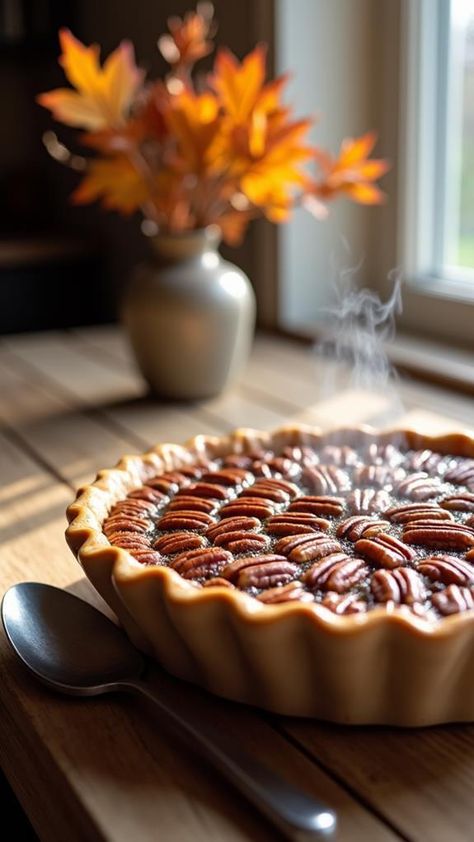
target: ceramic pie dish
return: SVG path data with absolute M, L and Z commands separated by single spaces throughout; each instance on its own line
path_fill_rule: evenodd
M 224 697 L 288 715 L 316 717 L 341 723 L 416 726 L 455 721 L 474 721 L 474 438 L 458 433 L 433 437 L 410 430 L 376 431 L 364 428 L 325 432 L 294 425 L 268 433 L 242 429 L 223 437 L 198 436 L 183 446 L 164 443 L 142 456 L 125 456 L 114 469 L 100 471 L 94 484 L 79 490 L 76 501 L 68 507 L 67 541 L 91 582 L 114 611 L 134 643 L 157 659 L 168 671 Z

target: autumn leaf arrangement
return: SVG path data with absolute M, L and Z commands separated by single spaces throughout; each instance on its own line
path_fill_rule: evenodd
M 51 132 L 47 133 L 49 150 L 55 157 L 83 171 L 83 178 L 71 198 L 77 205 L 99 200 L 105 208 L 128 214 L 141 209 L 149 232 L 181 233 L 211 225 L 218 225 L 227 243 L 239 243 L 250 220 L 263 215 L 275 223 L 286 222 L 295 206 L 303 205 L 318 218 L 325 218 L 328 202 L 342 195 L 362 204 L 380 204 L 385 196 L 374 182 L 388 170 L 388 162 L 369 158 L 376 141 L 375 132 L 343 141 L 337 158 L 307 142 L 311 119 L 294 119 L 290 108 L 281 101 L 287 76 L 266 82 L 266 47 L 260 44 L 241 61 L 225 48 L 218 48 L 211 73 L 196 73 L 195 63 L 212 53 L 216 28 L 211 3 L 199 3 L 196 10 L 168 20 L 169 32 L 158 39 L 158 47 L 170 67 L 166 77 L 157 81 L 149 81 L 135 63 L 133 45 L 124 40 L 101 65 L 99 45 L 85 46 L 64 28 L 59 35 L 62 52 L 59 61 L 72 88 L 62 88 L 38 95 L 38 102 L 50 110 L 56 120 L 81 130 L 79 141 L 92 152 L 88 157 L 72 156 Z

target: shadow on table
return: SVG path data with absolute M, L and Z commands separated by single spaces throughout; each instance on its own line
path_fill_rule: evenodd
M 3 773 L 0 770 L 0 803 L 2 806 L 2 822 L 4 826 L 8 828 L 9 838 L 26 842 L 39 842 L 39 838 L 35 832 Z

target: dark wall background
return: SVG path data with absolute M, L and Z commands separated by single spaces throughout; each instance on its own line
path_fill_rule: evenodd
M 54 124 L 47 111 L 35 104 L 35 94 L 64 84 L 64 77 L 57 63 L 58 51 L 57 30 L 60 25 L 68 25 L 84 43 L 100 42 L 104 57 L 124 38 L 130 38 L 135 45 L 138 63 L 154 78 L 166 69 L 156 47 L 157 38 L 165 29 L 168 15 L 182 14 L 193 5 L 179 0 L 34 0 L 0 0 L 0 89 L 2 93 L 2 121 L 0 135 L 0 333 L 108 321 L 114 319 L 120 291 L 132 267 L 147 255 L 147 243 L 140 231 L 140 217 L 124 218 L 114 213 L 105 213 L 95 206 L 77 208 L 69 205 L 67 198 L 79 179 L 75 173 L 50 159 L 41 141 L 43 132 L 52 127 L 67 145 L 79 151 L 74 132 L 59 124 Z M 253 0 L 215 0 L 214 5 L 219 26 L 217 40 L 242 57 L 262 36 L 262 4 Z M 252 229 L 243 246 L 228 254 L 253 278 L 258 270 L 257 230 Z

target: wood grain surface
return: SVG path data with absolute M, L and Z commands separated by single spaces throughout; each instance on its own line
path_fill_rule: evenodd
M 398 383 L 399 402 L 388 392 L 368 393 L 355 385 L 343 368 L 333 369 L 313 351 L 288 340 L 259 337 L 247 371 L 233 390 L 214 400 L 193 404 L 166 404 L 150 399 L 134 368 L 120 331 L 112 328 L 93 328 L 63 333 L 9 337 L 0 341 L 0 591 L 21 580 L 38 580 L 65 587 L 105 610 L 64 543 L 65 509 L 78 485 L 93 479 L 97 469 L 114 464 L 123 453 L 145 449 L 157 441 L 183 441 L 197 433 L 219 434 L 237 426 L 270 428 L 284 422 L 302 420 L 325 427 L 343 423 L 392 423 L 397 420 L 437 431 L 474 426 L 471 397 L 404 378 Z M 14 659 L 2 633 L 0 641 L 0 761 L 6 775 L 41 840 L 58 842 L 92 840 L 151 842 L 278 840 L 274 829 L 178 738 L 162 729 L 159 719 L 142 703 L 122 696 L 81 700 L 59 697 L 34 682 Z M 337 840 L 413 840 L 417 842 L 461 842 L 472 839 L 471 810 L 474 786 L 474 726 L 450 726 L 426 729 L 350 728 L 273 716 L 220 700 L 172 679 L 153 666 L 149 679 L 178 705 L 182 697 L 247 750 L 335 808 L 340 819 Z

